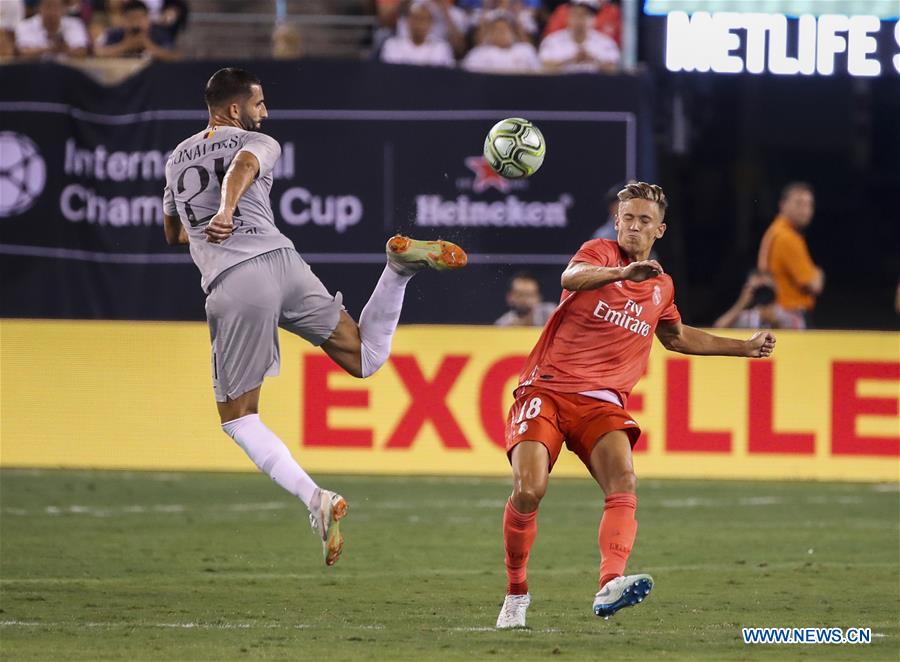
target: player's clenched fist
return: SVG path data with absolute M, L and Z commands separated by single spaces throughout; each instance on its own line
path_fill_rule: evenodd
M 226 210 L 217 213 L 211 220 L 205 231 L 208 241 L 212 243 L 220 243 L 226 239 L 232 234 L 234 227 L 232 217 L 232 213 Z
M 655 278 L 664 273 L 662 266 L 655 260 L 634 261 L 623 269 L 623 280 L 628 280 L 634 282 L 642 282 L 651 278 Z
M 747 356 L 753 358 L 765 358 L 771 356 L 774 350 L 776 339 L 772 333 L 765 331 L 760 331 L 755 334 L 747 341 L 748 351 Z

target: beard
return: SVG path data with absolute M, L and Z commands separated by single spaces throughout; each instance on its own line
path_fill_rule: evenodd
M 247 131 L 258 131 L 261 126 L 261 122 L 253 119 L 250 115 L 242 111 L 239 119 L 239 123 L 242 128 Z

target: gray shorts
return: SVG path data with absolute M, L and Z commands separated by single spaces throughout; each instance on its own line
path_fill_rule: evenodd
M 261 385 L 265 377 L 278 375 L 280 366 L 278 326 L 299 336 L 317 347 L 326 341 L 337 326 L 342 308 L 342 296 L 340 292 L 332 296 L 306 263 L 294 249 L 285 248 L 262 254 L 228 269 L 215 280 L 206 299 L 206 310 L 212 346 L 212 370 L 215 399 L 220 402 L 235 398 Z

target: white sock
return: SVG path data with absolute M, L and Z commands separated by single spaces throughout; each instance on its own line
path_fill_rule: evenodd
M 297 497 L 309 508 L 316 494 L 318 487 L 308 474 L 298 465 L 285 445 L 260 419 L 259 414 L 251 414 L 222 424 L 223 430 L 234 439 L 261 471 L 266 474 L 281 487 Z
M 359 326 L 361 342 L 361 364 L 363 377 L 367 377 L 375 373 L 388 359 L 394 334 L 400 317 L 406 286 L 412 276 L 400 274 L 386 266 L 369 300 L 360 315 Z

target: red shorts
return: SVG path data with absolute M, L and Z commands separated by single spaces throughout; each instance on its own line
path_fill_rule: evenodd
M 521 388 L 508 416 L 506 431 L 506 451 L 510 461 L 513 448 L 521 441 L 536 441 L 541 443 L 549 450 L 551 470 L 565 443 L 566 447 L 577 455 L 586 466 L 590 469 L 590 456 L 596 442 L 607 433 L 616 430 L 625 431 L 633 448 L 641 434 L 638 424 L 625 409 L 614 404 L 583 395 L 557 392 L 531 386 Z

